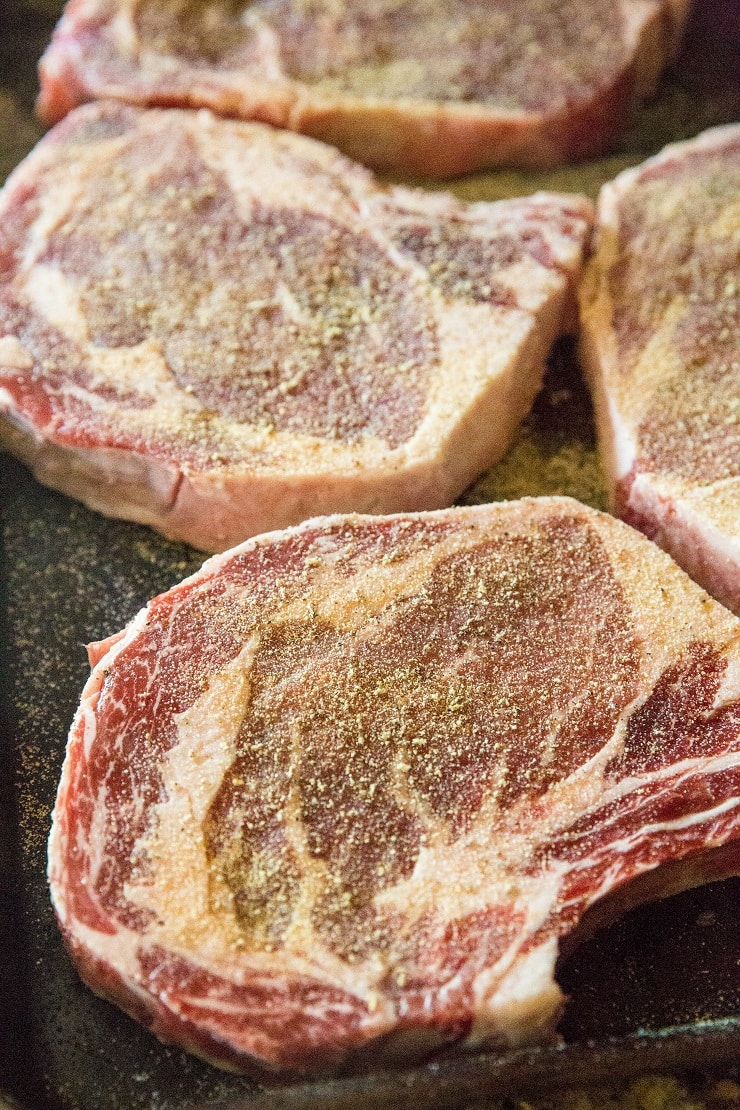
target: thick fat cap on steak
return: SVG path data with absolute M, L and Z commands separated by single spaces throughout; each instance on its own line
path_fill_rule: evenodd
M 693 578 L 740 615 L 740 187 L 740 124 L 707 131 L 696 139 L 667 147 L 661 154 L 619 176 L 602 190 L 598 207 L 597 249 L 583 283 L 581 297 L 583 360 L 593 391 L 602 457 L 609 479 L 614 511 L 665 548 Z
M 546 498 L 409 516 L 324 518 L 256 539 L 208 561 L 198 573 L 151 602 L 124 631 L 92 649 L 94 667 L 72 727 L 53 821 L 49 869 L 54 906 L 70 951 L 87 983 L 169 1040 L 228 1067 L 328 1071 L 362 1061 L 416 1058 L 444 1045 L 523 1045 L 550 1037 L 563 999 L 552 975 L 558 950 L 594 902 L 603 919 L 647 896 L 660 896 L 740 870 L 740 622 L 701 590 L 655 545 L 621 522 L 567 498 Z
M 651 92 L 664 65 L 677 48 L 690 0 L 456 0 L 261 0 L 71 0 L 40 66 L 40 113 L 47 122 L 56 122 L 71 108 L 86 100 L 111 97 L 145 105 L 208 107 L 222 114 L 257 120 L 313 135 L 376 168 L 450 176 L 494 164 L 545 166 L 593 155 L 605 149 L 623 128 L 631 100 Z
M 64 120 L 11 176 L 0 199 L 0 437 L 47 483 L 110 515 L 139 521 L 208 551 L 222 550 L 249 536 L 329 511 L 386 512 L 444 507 L 504 452 L 540 386 L 547 352 L 571 312 L 593 208 L 584 197 L 540 193 L 522 200 L 466 204 L 448 195 L 379 188 L 370 173 L 321 143 L 259 124 L 222 120 L 206 112 L 143 110 L 109 102 L 80 108 Z

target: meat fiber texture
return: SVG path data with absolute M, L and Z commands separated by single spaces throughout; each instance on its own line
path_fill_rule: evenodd
M 225 115 L 254 119 L 309 134 L 377 169 L 446 176 L 494 165 L 551 166 L 601 153 L 622 132 L 631 100 L 650 95 L 665 64 L 675 52 L 688 11 L 688 0 L 551 0 L 403 0 L 390 4 L 383 0 L 258 0 L 252 3 L 217 0 L 195 4 L 178 0 L 71 0 L 40 66 L 41 88 L 38 110 L 46 122 L 55 122 L 81 101 L 110 97 L 145 105 L 207 107 Z
M 168 536 L 209 551 L 222 550 L 249 536 L 324 512 L 421 510 L 447 506 L 474 478 L 504 453 L 539 388 L 549 347 L 575 311 L 575 289 L 594 212 L 586 198 L 543 193 L 521 200 L 465 204 L 448 195 L 379 188 L 370 173 L 321 143 L 262 125 L 221 120 L 209 112 L 142 110 L 110 102 L 80 108 L 59 125 L 12 175 L 0 199 L 0 437 L 43 481 L 109 515 L 150 524 Z
M 694 579 L 740 615 L 740 356 L 740 124 L 711 130 L 688 142 L 672 145 L 639 167 L 626 171 L 602 189 L 598 207 L 597 249 L 582 287 L 582 354 L 594 397 L 602 460 L 610 483 L 613 510 L 665 548 Z
M 255 539 L 207 561 L 199 572 L 151 602 L 122 632 L 91 648 L 92 671 L 70 734 L 48 850 L 53 904 L 72 956 L 87 983 L 167 1039 L 228 1068 L 312 1073 L 422 1058 L 456 1044 L 466 1049 L 527 1045 L 551 1038 L 563 999 L 553 975 L 558 950 L 588 929 L 635 902 L 740 872 L 740 622 L 696 585 L 656 546 L 619 520 L 565 498 L 542 498 L 416 515 L 328 517 Z

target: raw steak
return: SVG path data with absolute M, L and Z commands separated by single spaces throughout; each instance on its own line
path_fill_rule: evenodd
M 500 163 L 545 166 L 592 155 L 606 148 L 623 127 L 631 99 L 648 95 L 677 45 L 689 6 L 688 0 L 463 0 L 452 5 L 444 0 L 255 0 L 72 0 L 41 63 L 40 115 L 53 123 L 80 102 L 106 96 L 146 105 L 206 106 L 223 114 L 259 120 L 321 138 L 373 167 L 446 176 Z
M 740 267 L 740 125 L 710 130 L 694 140 L 673 146 L 604 187 L 599 202 L 598 249 L 582 288 L 583 360 L 592 384 L 603 460 L 610 480 L 614 511 L 663 546 L 693 578 L 740 615 Z
M 370 174 L 323 144 L 258 124 L 224 121 L 207 112 L 147 111 L 110 103 L 82 107 L 55 130 L 14 174 L 0 200 L 0 434 L 41 480 L 108 514 L 143 522 L 209 551 L 221 550 L 259 532 L 296 523 L 319 512 L 419 510 L 444 506 L 505 450 L 540 386 L 546 353 L 575 304 L 574 288 L 593 211 L 586 199 L 542 193 L 528 199 L 467 205 L 449 196 L 378 188 Z
M 568 499 L 554 497 L 402 517 L 328 517 L 256 539 L 207 562 L 199 573 L 151 602 L 121 634 L 92 647 L 93 670 L 72 728 L 50 840 L 50 879 L 56 913 L 84 980 L 156 1032 L 219 1064 L 307 1072 L 423 1056 L 446 1045 L 521 1045 L 551 1037 L 562 999 L 552 973 L 559 946 L 594 902 L 590 925 L 649 895 L 664 895 L 740 869 L 740 622 L 689 580 L 663 552 L 626 525 Z

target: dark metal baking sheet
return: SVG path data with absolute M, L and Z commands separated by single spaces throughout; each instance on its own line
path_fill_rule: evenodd
M 598 1083 L 647 1071 L 721 1067 L 729 1075 L 740 1058 L 740 880 L 727 880 L 634 911 L 584 944 L 559 970 L 559 980 L 570 997 L 561 1024 L 563 1044 L 532 1051 L 441 1060 L 424 1068 L 267 1090 L 250 1081 L 224 1074 L 158 1041 L 81 985 L 64 954 L 49 902 L 45 878 L 45 844 L 67 729 L 86 675 L 85 643 L 119 629 L 151 595 L 171 585 L 200 564 L 200 554 L 166 541 L 147 529 L 105 519 L 40 485 L 15 461 L 0 455 L 0 507 L 3 539 L 0 567 L 0 1101 L 29 1110 L 241 1110 L 357 1107 L 410 1108 L 467 1106 L 516 1092 Z M 738 43 L 738 0 L 698 3 L 685 53 L 655 103 L 642 111 L 620 151 L 606 160 L 548 175 L 495 174 L 466 179 L 453 186 L 462 196 L 488 198 L 547 186 L 594 191 L 603 180 L 670 140 L 733 117 L 738 107 L 730 82 Z M 508 457 L 466 494 L 470 502 L 530 493 L 566 492 L 603 507 L 603 489 L 595 455 L 590 408 L 569 343 L 556 350 L 542 394 Z M 0 1 L 0 177 L 41 133 L 29 112 L 35 89 L 33 67 L 59 9 L 57 0 Z

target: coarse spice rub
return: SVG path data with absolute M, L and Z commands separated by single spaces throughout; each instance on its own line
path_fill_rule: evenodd
M 413 516 L 323 518 L 256 539 L 208 561 L 198 573 L 151 602 L 123 632 L 89 648 L 93 670 L 70 734 L 49 849 L 51 892 L 62 929 L 84 979 L 160 1035 L 225 1066 L 306 1073 L 423 1057 L 447 1045 L 515 1047 L 551 1038 L 563 1000 L 553 974 L 559 946 L 574 944 L 578 923 L 591 906 L 591 926 L 642 900 L 739 872 L 740 624 L 643 537 L 617 520 L 565 498 L 542 498 Z
M 0 202 L 0 432 L 7 446 L 31 465 L 37 478 L 110 515 L 139 521 L 206 550 L 219 550 L 266 529 L 291 524 L 321 511 L 425 509 L 448 505 L 482 471 L 505 452 L 541 383 L 547 351 L 570 317 L 593 209 L 583 197 L 543 193 L 519 200 L 464 205 L 448 195 L 379 188 L 370 173 L 322 144 L 265 126 L 219 119 L 205 111 L 150 111 L 109 103 L 82 107 L 61 123 L 9 179 Z
M 51 123 L 84 100 L 111 97 L 145 105 L 206 106 L 225 115 L 261 120 L 327 141 L 374 168 L 448 176 L 492 165 L 550 166 L 593 155 L 607 148 L 624 126 L 631 101 L 652 93 L 662 69 L 678 48 L 689 0 L 460 0 L 454 5 L 438 0 L 270 0 L 72 0 L 41 63 L 40 114 Z
M 583 360 L 593 389 L 601 451 L 615 511 L 659 543 L 701 584 L 736 612 L 740 612 L 740 333 L 740 125 L 712 129 L 693 140 L 672 146 L 634 170 L 627 171 L 602 189 L 598 210 L 597 248 L 581 290 Z

